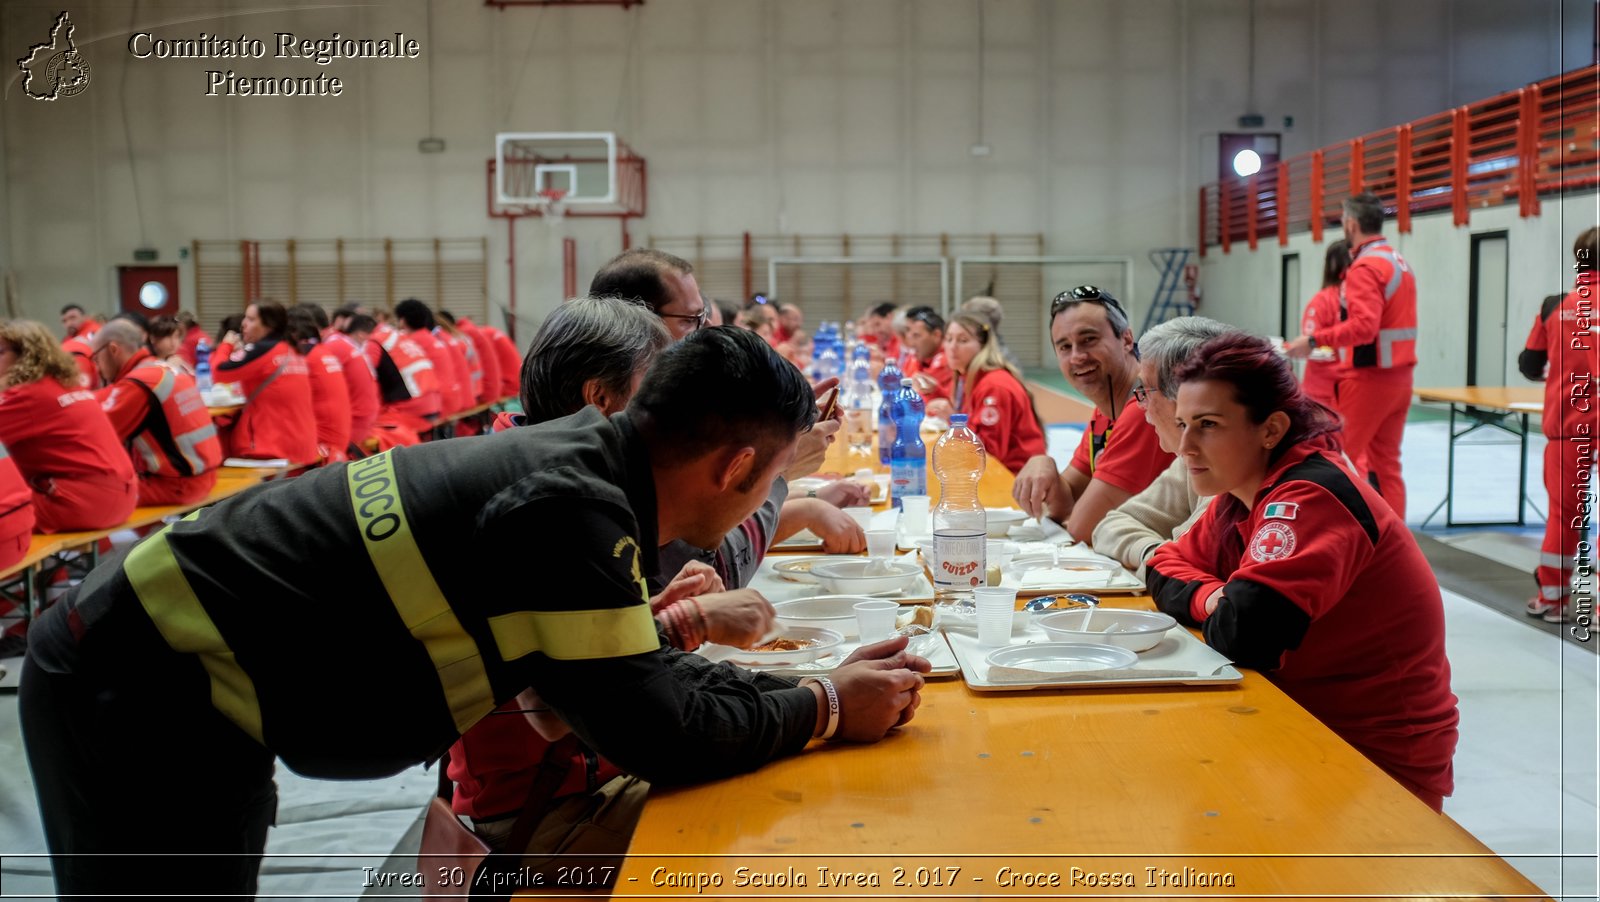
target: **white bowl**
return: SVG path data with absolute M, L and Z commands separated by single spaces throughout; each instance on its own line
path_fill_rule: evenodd
M 914 586 L 923 570 L 916 562 L 898 558 L 883 561 L 891 570 L 885 574 L 867 574 L 867 568 L 875 562 L 872 558 L 851 558 L 834 562 L 818 563 L 811 568 L 811 575 L 828 591 L 841 594 L 869 594 L 906 590 Z
M 1061 611 L 1037 616 L 1034 621 L 1054 642 L 1089 642 L 1113 645 L 1135 652 L 1145 651 L 1156 646 L 1176 624 L 1175 619 L 1166 613 L 1102 608 L 1094 611 L 1088 633 L 1080 629 L 1086 616 L 1082 610 Z
M 990 666 L 1014 667 L 1051 673 L 1070 673 L 1130 667 L 1137 662 L 1137 657 L 1128 650 L 1102 644 L 1051 642 L 1009 646 L 989 653 L 984 660 Z
M 987 535 L 992 538 L 1002 539 L 1007 537 L 1011 528 L 1027 519 L 1027 514 L 1019 510 L 1007 508 L 986 508 Z
M 777 637 L 804 641 L 808 643 L 804 648 L 778 651 L 736 650 L 725 658 L 733 663 L 762 667 L 789 666 L 806 663 L 828 655 L 845 640 L 839 632 L 829 629 L 802 627 L 788 627 Z
M 853 606 L 858 602 L 874 599 L 859 595 L 826 595 L 773 603 L 778 623 L 786 627 L 800 627 L 823 628 L 836 631 L 847 638 L 857 638 L 858 626 Z

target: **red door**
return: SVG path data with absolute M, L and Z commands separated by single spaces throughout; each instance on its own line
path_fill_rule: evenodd
M 158 316 L 175 316 L 179 310 L 178 271 L 177 266 L 119 266 L 120 306 L 121 311 L 138 313 L 147 318 L 154 318 Z

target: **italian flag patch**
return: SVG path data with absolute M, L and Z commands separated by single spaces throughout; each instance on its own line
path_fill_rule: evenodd
M 1263 514 L 1263 519 L 1275 519 L 1292 520 L 1296 519 L 1298 508 L 1298 503 L 1277 502 L 1266 505 Z

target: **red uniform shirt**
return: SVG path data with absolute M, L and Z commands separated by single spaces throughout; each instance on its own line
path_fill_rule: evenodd
M 318 461 L 317 432 L 308 370 L 305 360 L 287 341 L 268 338 L 236 350 L 226 342 L 218 346 L 214 356 L 221 361 L 214 369 L 216 383 L 238 383 L 241 394 L 248 399 L 228 435 L 227 452 L 230 456 L 257 459 L 281 458 L 298 465 Z
M 952 395 L 952 387 L 954 375 L 947 361 L 944 351 L 940 349 L 928 362 L 923 362 L 913 354 L 908 355 L 902 370 L 905 376 L 909 378 L 921 373 L 930 376 L 937 381 L 937 389 L 922 395 L 925 401 L 936 399 L 950 399 Z
M 458 411 L 472 408 L 476 403 L 477 388 L 473 378 L 473 368 L 467 354 L 466 342 L 442 329 L 435 329 L 432 335 L 444 349 L 452 374 L 453 383 L 457 394 L 456 401 Z
M 473 350 L 481 376 L 481 384 L 477 396 L 478 403 L 492 403 L 500 399 L 501 377 L 499 359 L 489 336 L 467 318 L 457 319 L 457 326 L 467 339 Z
M 85 333 L 80 333 L 79 336 L 70 337 L 63 342 L 62 347 L 71 357 L 82 375 L 82 387 L 93 389 L 100 385 L 100 379 L 97 367 L 92 356 L 92 333 L 87 333 L 88 337 L 84 337 Z
M 979 373 L 958 411 L 969 415 L 969 423 L 990 454 L 998 459 L 1014 474 L 1032 457 L 1046 453 L 1046 443 L 1025 389 L 1010 372 L 1002 368 Z
M 0 443 L 0 567 L 10 567 L 22 559 L 28 550 L 35 520 L 32 504 L 32 494 L 15 462 L 10 456 L 4 445 Z
M 411 341 L 421 349 L 431 363 L 437 378 L 441 402 L 440 413 L 447 416 L 471 406 L 466 399 L 470 397 L 464 382 L 465 375 L 459 372 L 445 344 L 427 330 L 420 329 L 404 333 L 403 337 Z
M 1130 494 L 1136 494 L 1147 488 L 1153 480 L 1170 466 L 1175 456 L 1161 449 L 1158 435 L 1145 419 L 1143 409 L 1129 397 L 1119 412 L 1114 423 L 1097 407 L 1069 465 L 1086 474 Z
M 1319 333 L 1323 330 L 1340 322 L 1339 286 L 1327 286 L 1318 291 L 1307 304 L 1302 316 L 1301 333 L 1314 336 L 1318 346 L 1328 346 Z M 1327 406 L 1334 407 L 1335 387 L 1340 366 L 1337 360 L 1323 360 L 1307 359 L 1305 366 L 1302 388 L 1305 393 Z
M 499 395 L 503 398 L 513 398 L 520 397 L 520 385 L 522 358 L 515 345 L 505 333 L 492 326 L 480 325 L 479 330 L 488 333 L 498 359 L 501 378 Z
M 1148 584 L 1160 608 L 1188 624 L 1202 624 L 1206 642 L 1240 664 L 1261 670 L 1291 697 L 1392 775 L 1438 796 L 1450 795 L 1458 717 L 1444 645 L 1444 619 L 1438 583 L 1406 526 L 1368 484 L 1344 469 L 1336 441 L 1324 439 L 1304 442 L 1287 450 L 1271 469 L 1251 510 L 1228 494 L 1215 499 L 1197 524 L 1177 541 L 1163 546 L 1150 561 Z M 1203 604 L 1218 586 L 1225 586 L 1223 599 L 1208 617 Z
M 1341 285 L 1342 321 L 1331 325 L 1319 325 L 1313 336 L 1317 344 L 1339 348 L 1341 360 L 1354 369 L 1377 367 L 1388 368 L 1412 367 L 1416 365 L 1417 299 L 1415 278 L 1408 265 L 1382 236 L 1374 236 L 1352 249 L 1352 262 Z
M 386 325 L 381 325 L 372 334 L 365 350 L 368 359 L 375 372 L 384 406 L 415 417 L 432 418 L 441 415 L 443 404 L 439 376 L 425 350 L 417 342 Z
M 111 476 L 132 483 L 134 479 L 133 465 L 93 392 L 76 386 L 68 387 L 48 378 L 0 391 L 0 437 L 24 477 L 35 486 L 44 479 Z
M 193 378 L 164 365 L 144 349 L 131 356 L 113 382 L 96 394 L 118 438 L 127 445 L 136 473 L 176 480 L 214 472 L 223 459 L 221 441 Z
M 323 453 L 322 457 L 331 461 L 345 460 L 351 439 L 351 403 L 341 360 L 337 354 L 325 344 L 319 343 L 309 348 L 305 356 L 309 376 L 317 441 Z
M 346 334 L 334 332 L 321 345 L 339 361 L 345 382 L 350 411 L 350 441 L 360 442 L 370 434 L 380 408 L 380 398 L 375 373 L 362 348 Z
M 206 336 L 202 329 L 197 325 L 191 327 L 186 333 L 177 353 L 188 363 L 192 370 L 198 363 L 198 356 L 197 349 L 200 343 Z
M 1600 356 L 1596 349 L 1600 339 L 1600 329 L 1596 329 L 1595 294 L 1600 285 L 1600 273 L 1585 272 L 1578 275 L 1574 289 L 1563 297 L 1558 304 L 1542 308 L 1535 320 L 1525 345 L 1525 352 L 1519 364 L 1530 379 L 1547 364 L 1542 432 L 1549 438 L 1592 438 L 1600 433 L 1600 398 L 1595 395 L 1595 379 L 1600 370 Z

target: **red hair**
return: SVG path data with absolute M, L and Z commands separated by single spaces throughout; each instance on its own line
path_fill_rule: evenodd
M 1240 332 L 1231 332 L 1208 341 L 1174 371 L 1176 382 L 1216 381 L 1231 384 L 1235 401 L 1245 407 L 1253 423 L 1262 424 L 1273 412 L 1283 411 L 1291 423 L 1282 442 L 1273 450 L 1274 461 L 1288 448 L 1298 443 L 1338 432 L 1343 427 L 1337 413 L 1303 393 L 1298 379 L 1287 361 L 1266 339 Z

